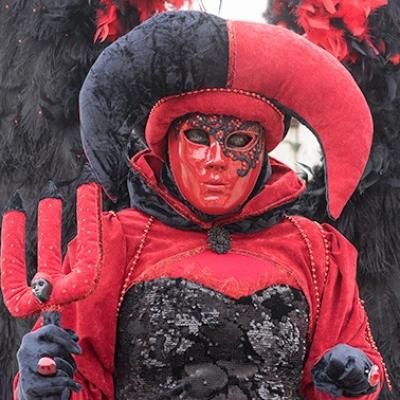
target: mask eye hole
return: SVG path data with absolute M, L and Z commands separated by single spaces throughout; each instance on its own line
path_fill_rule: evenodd
M 242 131 L 238 131 L 232 133 L 228 135 L 225 141 L 225 146 L 230 149 L 236 150 L 238 149 L 243 150 L 247 150 L 252 147 L 256 143 L 257 139 L 257 137 L 254 133 L 250 132 Z
M 185 137 L 191 142 L 197 144 L 208 146 L 210 145 L 210 141 L 208 133 L 203 130 L 199 129 L 189 129 L 184 132 Z

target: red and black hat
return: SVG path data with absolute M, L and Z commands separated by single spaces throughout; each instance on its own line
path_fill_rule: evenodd
M 367 104 L 360 90 L 348 72 L 333 56 L 294 33 L 282 28 L 265 24 L 229 21 L 208 14 L 191 11 L 161 13 L 136 28 L 104 50 L 89 72 L 80 95 L 81 135 L 86 154 L 98 178 L 111 198 L 118 198 L 120 182 L 125 179 L 128 166 L 127 144 L 132 130 L 139 126 L 146 126 L 145 139 L 150 150 L 157 158 L 162 158 L 166 132 L 171 122 L 176 118 L 191 112 L 232 115 L 248 120 L 256 120 L 264 126 L 266 134 L 266 147 L 269 152 L 282 140 L 286 132 L 285 117 L 294 116 L 314 133 L 321 144 L 325 157 L 329 214 L 337 219 L 360 179 L 367 160 L 372 139 L 372 121 Z

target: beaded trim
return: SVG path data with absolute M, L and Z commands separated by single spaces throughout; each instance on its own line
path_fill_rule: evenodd
M 310 261 L 310 268 L 312 276 L 313 283 L 316 302 L 316 306 L 315 317 L 314 321 L 310 321 L 310 326 L 314 327 L 319 319 L 321 306 L 321 296 L 317 278 L 316 267 L 313 251 L 312 247 L 311 242 L 306 233 L 299 223 L 294 217 L 290 216 L 285 216 L 285 218 L 295 226 L 306 245 Z M 328 254 L 325 259 L 329 258 Z M 327 247 L 324 248 L 327 249 Z M 327 270 L 326 273 L 327 276 Z
M 318 285 L 314 257 L 310 240 L 298 221 L 293 216 L 286 216 L 285 218 L 291 222 L 296 227 L 307 247 L 310 260 L 312 277 L 314 285 L 315 295 L 317 303 L 316 310 L 316 316 L 314 321 L 314 325 L 317 322 L 320 314 L 321 302 L 321 297 Z M 327 238 L 326 233 L 321 226 L 317 224 L 318 228 L 319 228 L 324 242 L 325 250 L 325 261 L 324 286 L 326 283 L 330 265 L 330 259 L 329 255 L 330 253 L 329 242 Z M 365 314 L 367 320 L 365 336 L 367 341 L 371 347 L 373 349 L 380 355 L 379 350 L 374 340 L 364 305 L 364 301 L 359 298 L 359 303 Z M 389 390 L 392 391 L 392 384 L 383 358 L 380 356 L 386 383 Z
M 249 92 L 241 89 L 214 88 L 207 88 L 205 89 L 191 91 L 172 96 L 164 97 L 157 101 L 151 110 L 149 114 L 149 118 L 156 108 L 157 108 L 167 101 L 183 97 L 210 92 L 233 93 L 243 95 L 254 98 L 268 104 L 273 110 L 283 117 L 282 112 L 271 102 L 267 98 L 263 96 L 253 92 Z
M 236 74 L 236 58 L 237 52 L 236 33 L 235 24 L 231 21 L 227 21 L 228 32 L 229 36 L 229 62 L 227 82 L 227 87 L 232 87 L 233 85 Z
M 41 312 L 62 312 L 64 307 L 60 305 L 54 304 L 46 306 L 44 306 L 41 310 Z
M 325 268 L 323 285 L 326 286 L 327 279 L 329 271 L 330 265 L 330 248 L 329 241 L 328 241 L 326 233 L 322 226 L 316 222 L 315 223 L 320 231 L 324 242 L 325 252 Z
M 129 268 L 128 273 L 125 278 L 123 286 L 120 294 L 119 301 L 117 307 L 117 317 L 118 315 L 125 295 L 128 290 L 128 288 L 132 274 L 139 260 L 143 250 L 148 234 L 153 223 L 155 218 L 152 216 L 150 216 L 143 231 L 138 247 L 134 256 L 131 260 L 129 264 Z
M 95 277 L 91 286 L 85 294 L 78 300 L 82 300 L 88 297 L 94 292 L 97 287 L 100 280 L 101 275 L 103 267 L 104 257 L 103 232 L 102 217 L 102 196 L 101 187 L 96 182 L 92 182 L 88 184 L 95 184 L 97 194 L 95 208 L 96 206 L 96 212 L 98 216 L 97 245 L 97 253 L 99 256 L 97 262 L 95 266 L 96 273 Z
M 389 374 L 385 363 L 381 355 L 374 339 L 365 308 L 365 304 L 364 300 L 360 299 L 359 298 L 359 304 L 362 309 L 363 309 L 367 321 L 366 326 L 366 333 L 365 331 L 366 339 L 367 341 L 370 345 L 380 356 L 384 374 L 386 384 L 390 392 L 394 389 L 393 388 Z

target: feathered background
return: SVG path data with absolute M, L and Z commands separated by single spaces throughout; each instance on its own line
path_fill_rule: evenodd
M 80 173 L 84 158 L 80 142 L 78 122 L 78 93 L 86 73 L 98 55 L 105 46 L 154 13 L 170 8 L 183 6 L 183 0 L 172 0 L 166 4 L 161 0 L 0 0 L 0 210 L 15 190 L 19 190 L 24 200 L 28 216 L 28 246 L 27 253 L 32 277 L 36 263 L 36 203 L 41 189 L 50 178 L 57 182 L 65 198 L 64 243 L 74 235 L 74 180 Z M 375 133 L 373 149 L 366 173 L 358 189 L 339 220 L 335 224 L 360 250 L 358 277 L 362 296 L 365 300 L 374 333 L 392 376 L 394 390 L 392 394 L 384 392 L 381 399 L 399 399 L 400 338 L 400 219 L 396 217 L 400 206 L 400 121 L 398 84 L 400 80 L 400 3 L 396 0 L 272 0 L 265 17 L 269 20 L 295 30 L 329 51 L 347 66 L 366 96 L 374 117 Z M 22 336 L 31 326 L 32 321 L 19 321 L 12 319 L 4 307 L 0 294 L 0 399 L 12 400 L 11 382 L 16 370 L 15 354 Z M 325 212 L 323 169 L 316 169 L 307 193 L 296 210 L 313 218 L 331 223 Z
M 109 43 L 130 30 L 136 25 L 153 14 L 169 8 L 181 7 L 183 0 L 172 0 L 166 3 L 160 0 L 19 0 L 0 0 L 0 211 L 4 207 L 10 195 L 18 189 L 23 198 L 28 218 L 27 234 L 28 242 L 27 253 L 30 277 L 34 274 L 36 263 L 36 204 L 41 190 L 48 180 L 52 179 L 57 183 L 65 199 L 63 243 L 67 243 L 74 233 L 74 180 L 80 173 L 84 159 L 79 133 L 78 118 L 78 94 L 86 74 L 100 52 Z M 0 293 L 0 400 L 12 400 L 11 382 L 16 371 L 15 355 L 22 336 L 28 331 L 33 321 L 14 320 L 5 308 Z
M 400 65 L 400 2 L 395 0 L 273 0 L 264 16 L 270 21 L 296 31 L 333 54 L 348 68 L 366 97 L 374 118 L 374 143 L 367 168 L 357 190 L 338 221 L 334 222 L 327 217 L 324 187 L 324 168 L 316 168 L 314 178 L 309 185 L 308 192 L 293 212 L 299 212 L 317 220 L 332 223 L 359 249 L 358 278 L 361 295 L 365 302 L 373 332 L 379 348 L 383 355 L 392 379 L 393 393 L 385 389 L 380 398 L 398 400 L 400 396 L 400 190 Z

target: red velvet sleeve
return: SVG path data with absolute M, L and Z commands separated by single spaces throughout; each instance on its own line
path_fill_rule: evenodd
M 82 354 L 75 357 L 77 364 L 77 372 L 74 376 L 83 387 L 81 392 L 72 394 L 71 400 L 112 400 L 114 396 L 113 374 L 114 370 L 114 359 L 117 325 L 117 308 L 124 280 L 127 262 L 126 257 L 126 242 L 125 235 L 118 217 L 115 213 L 105 213 L 103 217 L 104 257 L 103 267 L 97 288 L 88 298 L 74 303 L 63 312 L 63 326 L 74 330 L 79 337 L 79 343 L 82 349 Z M 69 263 L 75 263 L 76 242 L 69 247 Z
M 78 382 L 82 387 L 82 389 L 79 393 L 71 392 L 70 400 L 109 400 L 107 397 L 97 385 L 90 381 L 91 377 L 89 376 L 85 376 L 80 370 L 82 363 L 85 365 L 89 362 L 96 376 L 107 374 L 100 360 L 93 357 L 91 348 L 90 351 L 83 348 L 82 351 L 82 355 L 75 357 L 77 364 L 77 370 L 74 375 L 74 380 Z M 81 316 L 76 314 L 78 314 L 82 308 L 75 305 L 72 305 L 66 309 L 63 314 L 63 326 L 66 320 L 69 327 L 76 331 L 80 339 L 80 344 L 82 348 L 81 337 L 85 337 L 85 347 L 87 347 L 86 343 L 92 339 L 86 337 L 86 335 L 79 327 L 79 321 Z M 69 251 L 64 260 L 64 268 L 69 270 L 69 258 L 75 259 L 75 248 L 76 250 L 75 242 L 72 242 L 69 247 Z
M 82 354 L 75 357 L 77 368 L 74 379 L 82 385 L 82 390 L 78 393 L 73 393 L 70 400 L 112 400 L 114 396 L 113 380 L 114 360 L 114 350 L 116 338 L 117 307 L 125 275 L 126 259 L 126 240 L 119 220 L 115 213 L 104 213 L 103 218 L 103 238 L 104 265 L 100 275 L 99 282 L 94 292 L 87 298 L 71 304 L 65 307 L 62 313 L 62 327 L 74 330 L 79 337 L 79 343 L 82 349 Z M 68 251 L 63 262 L 64 273 L 69 273 L 71 267 L 76 261 L 78 241 L 74 239 L 68 246 Z M 18 374 L 14 383 L 14 399 L 17 400 L 17 394 Z M 35 329 L 41 326 L 41 318 L 34 328 Z
M 82 391 L 79 393 L 72 393 L 70 400 L 108 400 L 101 391 L 84 377 L 78 369 L 75 374 L 74 379 L 82 385 Z M 67 272 L 70 270 L 70 255 L 74 258 L 75 246 L 75 242 L 71 242 L 69 247 L 69 251 L 66 255 L 63 263 L 64 271 Z M 18 390 L 19 374 L 18 372 L 14 380 L 14 400 L 18 400 Z M 92 366 L 95 371 L 103 368 L 98 362 L 93 362 Z M 72 313 L 76 313 L 74 309 L 69 307 L 67 311 L 69 315 L 68 318 L 73 318 Z M 38 329 L 41 325 L 41 319 L 39 319 L 32 330 Z M 87 356 L 83 354 L 83 358 L 87 358 Z
M 385 371 L 382 358 L 375 346 L 370 330 L 366 313 L 360 299 L 356 279 L 356 271 L 357 253 L 353 246 L 339 233 L 329 225 L 323 225 L 327 240 L 329 257 L 327 265 L 321 272 L 318 281 L 322 282 L 320 308 L 318 319 L 314 325 L 307 360 L 305 366 L 302 387 L 302 392 L 308 400 L 327 400 L 331 397 L 315 389 L 312 382 L 311 370 L 323 354 L 339 343 L 347 344 L 363 351 L 373 363 L 379 366 L 381 377 L 380 386 L 374 394 L 356 397 L 361 400 L 370 400 L 377 399 L 381 387 L 385 379 Z

